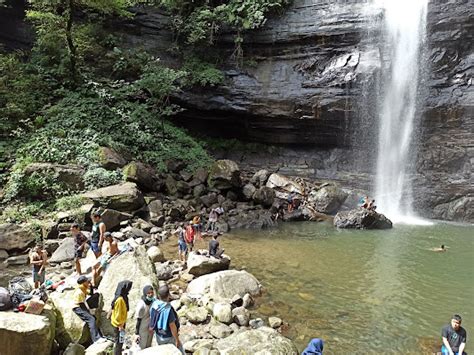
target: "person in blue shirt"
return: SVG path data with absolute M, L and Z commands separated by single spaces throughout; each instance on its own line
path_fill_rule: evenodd
M 169 302 L 170 300 L 170 295 L 168 286 L 164 285 L 158 288 L 158 295 L 159 299 L 153 302 L 150 311 L 150 329 L 154 331 L 158 345 L 169 344 L 173 344 L 180 350 L 183 355 L 185 355 L 184 349 L 179 338 L 179 330 L 180 326 L 178 317 L 176 312 Z

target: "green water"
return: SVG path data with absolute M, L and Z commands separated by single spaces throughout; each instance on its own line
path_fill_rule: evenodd
M 334 229 L 330 224 L 302 223 L 281 224 L 278 229 L 263 231 L 238 231 L 223 237 L 221 243 L 233 260 L 234 268 L 244 267 L 258 278 L 267 290 L 260 300 L 258 311 L 263 316 L 278 315 L 291 324 L 286 335 L 293 339 L 301 351 L 311 338 L 320 337 L 325 340 L 327 353 L 417 353 L 435 351 L 440 343 L 440 330 L 454 312 L 463 315 L 463 325 L 468 333 L 467 351 L 474 352 L 474 340 L 468 340 L 474 329 L 474 227 L 438 223 L 432 226 L 410 226 L 398 225 L 390 231 L 354 231 Z M 449 246 L 449 251 L 438 253 L 428 250 L 442 244 Z

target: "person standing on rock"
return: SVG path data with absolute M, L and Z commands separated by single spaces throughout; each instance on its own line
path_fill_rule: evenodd
M 37 244 L 34 249 L 30 256 L 30 263 L 32 266 L 32 273 L 34 285 L 35 289 L 39 288 L 41 284 L 43 284 L 45 280 L 45 276 L 46 272 L 45 268 L 47 261 L 47 252 L 43 248 L 41 244 Z
M 80 231 L 80 227 L 79 224 L 75 223 L 71 226 L 70 230 L 72 235 L 74 239 L 74 250 L 75 266 L 77 274 L 80 275 L 82 274 L 80 259 L 84 257 L 84 253 L 85 247 L 88 241 L 88 238 Z
M 206 228 L 206 232 L 212 231 L 210 232 L 212 232 L 216 230 L 216 224 L 218 217 L 218 213 L 217 215 L 216 209 L 213 208 L 209 214 L 207 227 Z
M 159 300 L 155 300 L 151 306 L 150 315 L 150 330 L 154 331 L 158 345 L 173 344 L 180 350 L 183 355 L 185 355 L 184 349 L 179 338 L 179 330 L 180 326 L 178 317 L 176 312 L 169 302 L 170 300 L 170 295 L 168 285 L 163 285 L 158 290 Z
M 92 271 L 93 279 L 93 286 L 97 286 L 99 281 L 98 279 L 101 274 L 101 272 L 106 270 L 110 262 L 113 258 L 119 254 L 119 249 L 117 240 L 115 240 L 110 232 L 104 232 L 104 239 L 108 244 L 106 253 L 100 256 L 97 263 L 93 267 Z
M 125 327 L 129 309 L 129 304 L 128 295 L 131 289 L 133 282 L 128 280 L 123 281 L 119 282 L 116 289 L 114 298 L 111 304 L 111 323 L 115 330 L 115 336 L 114 355 L 122 355 L 122 349 L 125 338 Z
M 178 252 L 179 260 L 183 262 L 186 262 L 187 247 L 186 243 L 185 234 L 185 229 L 184 229 L 182 224 L 181 223 L 175 232 L 178 236 Z
M 149 330 L 150 318 L 150 311 L 152 303 L 155 301 L 154 292 L 154 288 L 150 285 L 146 285 L 143 289 L 143 294 L 142 298 L 138 301 L 135 313 L 137 318 L 136 330 L 135 331 L 136 336 L 136 340 L 139 345 L 140 349 L 143 349 L 151 347 L 153 336 L 153 332 Z
M 197 240 L 201 239 L 201 227 L 202 229 L 201 219 L 200 215 L 197 215 L 193 217 L 192 224 L 192 228 L 193 226 L 195 236 L 199 239 Z
M 98 211 L 92 213 L 91 218 L 93 222 L 91 238 L 91 247 L 97 259 L 101 254 L 101 249 L 104 241 L 104 237 L 106 230 L 105 224 L 102 220 L 101 213 Z
M 90 279 L 85 276 L 80 276 L 77 280 L 78 286 L 74 292 L 73 297 L 74 304 L 73 311 L 80 319 L 86 323 L 89 328 L 92 341 L 96 342 L 103 339 L 99 329 L 96 323 L 96 319 L 90 312 L 86 304 L 85 300 L 88 293 L 90 289 L 91 285 Z

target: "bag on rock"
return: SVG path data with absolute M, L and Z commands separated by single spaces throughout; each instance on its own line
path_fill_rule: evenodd
M 13 307 L 10 294 L 6 288 L 0 287 L 0 311 L 5 311 L 10 309 Z
M 32 290 L 31 286 L 25 278 L 20 276 L 17 276 L 10 280 L 9 283 L 8 289 L 11 296 L 11 300 L 14 306 L 17 307 L 26 300 L 31 299 L 31 295 L 30 294 Z

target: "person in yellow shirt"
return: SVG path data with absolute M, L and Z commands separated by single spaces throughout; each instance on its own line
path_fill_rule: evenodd
M 77 281 L 78 285 L 73 295 L 73 299 L 74 303 L 73 312 L 83 321 L 87 324 L 90 330 L 91 338 L 93 342 L 104 340 L 96 323 L 96 318 L 90 313 L 85 301 L 91 285 L 90 279 L 85 276 L 80 276 Z
M 128 314 L 129 306 L 128 295 L 131 289 L 133 282 L 128 280 L 120 281 L 117 286 L 114 298 L 111 305 L 112 310 L 111 317 L 111 323 L 115 330 L 115 337 L 114 355 L 121 355 L 124 341 L 125 333 L 125 327 Z

